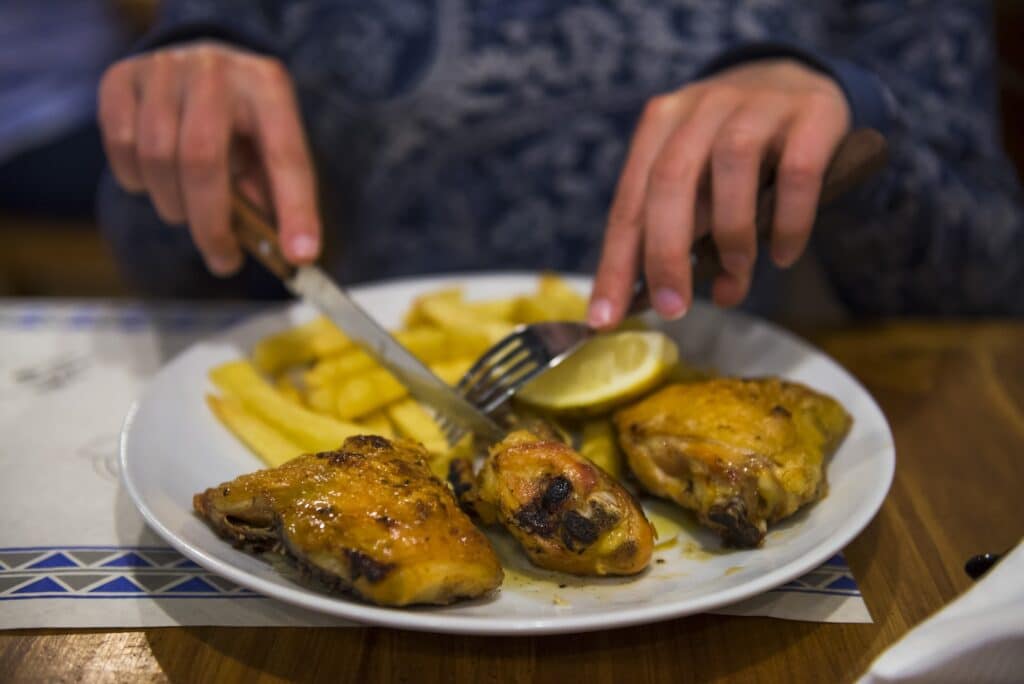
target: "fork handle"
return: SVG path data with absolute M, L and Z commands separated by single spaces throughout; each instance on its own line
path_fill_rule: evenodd
M 819 207 L 826 206 L 879 172 L 887 163 L 887 145 L 884 136 L 876 130 L 869 128 L 862 128 L 849 133 L 840 143 L 825 173 L 819 198 Z M 722 270 L 717 249 L 712 237 L 709 233 L 696 241 L 693 247 L 691 258 L 694 283 L 708 282 Z M 763 241 L 770 239 L 776 199 L 776 182 L 772 176 L 759 192 L 755 222 L 758 240 Z M 641 277 L 636 284 L 627 315 L 638 314 L 651 308 L 650 299 L 645 280 Z

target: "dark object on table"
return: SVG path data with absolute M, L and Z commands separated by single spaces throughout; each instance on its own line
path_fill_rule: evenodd
M 974 580 L 978 580 L 988 572 L 993 566 L 997 564 L 1005 554 L 1000 554 L 984 553 L 972 557 L 965 563 L 964 568 L 965 572 Z

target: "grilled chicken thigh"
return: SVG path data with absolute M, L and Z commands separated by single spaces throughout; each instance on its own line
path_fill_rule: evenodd
M 474 477 L 471 464 L 465 460 L 452 461 L 451 479 L 462 503 L 475 512 L 485 524 L 501 524 L 510 532 L 536 566 L 578 575 L 626 575 L 640 572 L 648 565 L 653 549 L 654 531 L 639 505 L 628 492 L 602 470 L 579 455 L 563 442 L 539 438 L 530 432 L 516 431 L 492 448 L 479 473 Z
M 794 513 L 798 508 L 823 496 L 827 488 L 823 462 L 848 432 L 852 419 L 837 401 L 798 384 L 774 379 L 749 380 L 722 378 L 692 383 L 671 385 L 615 415 L 619 439 L 633 473 L 649 492 L 673 500 L 696 513 L 701 523 L 715 530 L 727 545 L 754 548 L 762 543 L 768 525 Z
M 194 507 L 222 537 L 250 551 L 277 551 L 295 563 L 301 571 L 334 588 L 350 590 L 365 599 L 382 605 L 447 604 L 461 598 L 478 597 L 500 586 L 504 573 L 488 541 L 459 507 L 446 485 L 431 475 L 423 448 L 411 442 L 393 442 L 378 436 L 360 436 L 347 439 L 340 450 L 302 456 L 279 467 L 245 475 L 194 496 Z

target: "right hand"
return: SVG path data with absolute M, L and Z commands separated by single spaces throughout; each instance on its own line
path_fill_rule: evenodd
M 230 192 L 234 182 L 249 199 L 274 212 L 285 257 L 295 264 L 312 262 L 319 254 L 321 233 L 315 187 L 315 176 L 290 76 L 280 61 L 210 41 L 160 49 L 114 63 L 104 74 L 99 89 L 99 120 L 105 147 L 114 176 L 128 192 L 148 192 L 161 219 L 170 224 L 186 224 L 210 271 L 222 277 L 236 272 L 242 266 L 242 254 L 230 227 Z

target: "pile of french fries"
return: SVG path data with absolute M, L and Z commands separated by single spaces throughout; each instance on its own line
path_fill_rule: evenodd
M 301 454 L 336 449 L 349 436 L 364 434 L 409 438 L 422 443 L 431 455 L 431 470 L 444 480 L 450 460 L 473 452 L 468 439 L 450 448 L 431 414 L 410 397 L 400 382 L 323 317 L 267 337 L 256 344 L 250 358 L 231 361 L 212 369 L 210 378 L 221 394 L 206 397 L 213 414 L 271 468 Z M 517 324 L 551 320 L 583 320 L 587 301 L 565 281 L 553 275 L 543 275 L 534 294 L 487 300 L 468 300 L 460 287 L 427 293 L 414 301 L 395 337 L 446 382 L 454 385 L 484 351 L 508 334 Z M 581 425 L 581 453 L 618 478 L 624 469 L 609 420 L 597 418 Z

